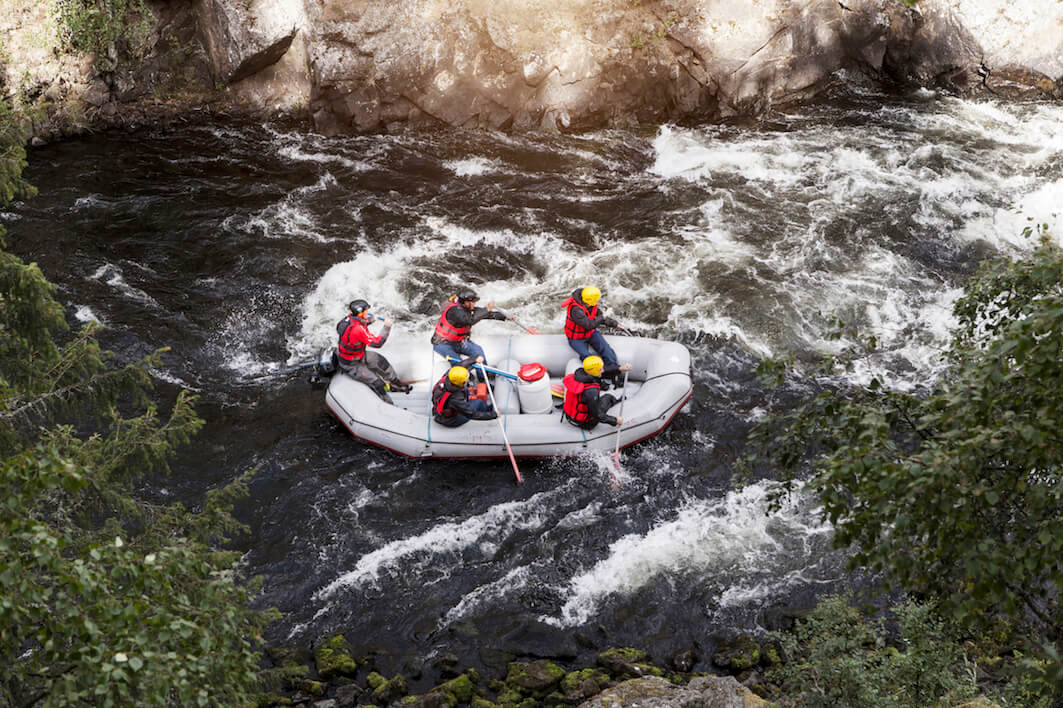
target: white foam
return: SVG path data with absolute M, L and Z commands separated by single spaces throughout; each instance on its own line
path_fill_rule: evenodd
M 727 579 L 728 585 L 740 581 L 745 576 L 763 576 L 760 582 L 771 585 L 774 569 L 795 565 L 807 565 L 811 558 L 794 557 L 794 548 L 784 540 L 829 532 L 829 528 L 818 523 L 805 500 L 798 497 L 773 516 L 767 514 L 767 496 L 771 483 L 758 483 L 736 492 L 730 492 L 721 500 L 693 500 L 675 513 L 673 519 L 661 523 L 644 534 L 630 534 L 619 539 L 610 546 L 608 556 L 569 581 L 566 600 L 558 616 L 541 617 L 543 621 L 562 627 L 576 626 L 590 621 L 609 599 L 630 597 L 659 577 L 682 576 L 694 582 Z
M 444 167 L 452 171 L 459 177 L 470 176 L 479 176 L 499 169 L 499 164 L 495 161 L 480 157 L 475 157 L 458 160 L 447 161 L 443 163 Z
M 93 323 L 103 324 L 103 322 L 97 314 L 87 305 L 78 305 L 75 309 L 74 315 L 77 320 L 84 323 L 94 322 Z
M 461 566 L 462 560 L 456 554 L 470 548 L 479 548 L 515 531 L 539 529 L 545 521 L 542 504 L 545 497 L 555 493 L 539 493 L 526 500 L 503 503 L 491 507 L 483 513 L 457 522 L 446 522 L 438 524 L 417 535 L 395 540 L 361 557 L 354 567 L 315 593 L 315 599 L 324 599 L 343 589 L 375 582 L 382 572 L 402 568 L 407 571 L 429 564 L 440 570 L 447 566 Z
M 103 281 L 128 299 L 157 308 L 161 307 L 157 301 L 141 289 L 129 285 L 125 280 L 123 271 L 119 266 L 108 263 L 98 268 L 89 278 Z
M 465 595 L 458 604 L 449 610 L 439 623 L 439 628 L 443 628 L 469 615 L 479 608 L 506 596 L 527 585 L 534 576 L 531 569 L 527 567 L 519 567 L 508 572 L 501 578 L 493 582 L 481 585 Z

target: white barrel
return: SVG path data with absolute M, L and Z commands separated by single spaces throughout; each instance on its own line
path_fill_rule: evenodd
M 517 386 L 517 381 L 500 375 L 495 377 L 493 384 L 493 391 L 500 415 L 519 414 L 521 406 Z M 495 368 L 516 375 L 520 364 L 514 360 L 506 360 Z
M 521 366 L 518 374 L 517 387 L 520 404 L 521 412 L 528 414 L 540 414 L 553 412 L 553 404 L 548 373 L 543 365 L 536 363 Z

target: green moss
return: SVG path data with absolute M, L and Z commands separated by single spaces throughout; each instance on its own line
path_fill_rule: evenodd
M 473 697 L 470 703 L 470 708 L 498 708 L 498 704 L 492 702 L 488 700 L 481 697 Z
M 598 658 L 600 663 L 604 663 L 614 659 L 633 664 L 649 662 L 650 657 L 647 652 L 633 648 L 625 647 L 619 648 L 612 648 L 600 654 Z
M 256 708 L 274 708 L 280 706 L 288 706 L 292 705 L 291 700 L 287 697 L 271 693 L 262 693 L 255 696 L 255 704 Z
M 351 656 L 349 647 L 343 635 L 332 636 L 316 648 L 314 653 L 318 674 L 326 680 L 338 676 L 352 676 L 357 672 L 358 664 Z
M 326 683 L 309 679 L 297 679 L 290 682 L 292 690 L 304 692 L 312 697 L 320 697 L 325 695 L 327 688 Z
M 544 660 L 540 660 L 531 663 L 517 662 L 510 662 L 506 680 L 506 684 L 517 688 L 523 692 L 538 696 L 544 695 L 562 680 L 566 673 L 563 668 Z
M 372 695 L 372 699 L 378 703 L 385 704 L 395 701 L 408 692 L 408 687 L 405 677 L 399 674 L 374 688 Z
M 458 702 L 465 703 L 470 701 L 474 692 L 475 687 L 472 681 L 468 675 L 463 674 L 440 685 L 436 690 L 441 690 L 453 695 Z
M 516 688 L 506 688 L 498 692 L 497 699 L 498 703 L 505 705 L 515 705 L 521 702 L 524 698 L 523 694 Z
M 374 671 L 369 673 L 366 679 L 368 685 L 370 689 L 375 690 L 379 688 L 387 683 L 387 678 Z

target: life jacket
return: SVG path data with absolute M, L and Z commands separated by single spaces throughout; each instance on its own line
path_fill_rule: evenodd
M 585 304 L 571 297 L 564 302 L 563 306 L 566 310 L 566 320 L 564 328 L 564 332 L 569 339 L 576 339 L 578 340 L 590 338 L 594 331 L 593 329 L 587 329 L 579 325 L 573 320 L 571 315 L 572 307 L 579 307 L 587 314 L 588 318 L 593 320 L 597 315 L 597 305 L 588 308 Z
M 360 339 L 355 338 L 356 334 L 365 329 L 365 325 L 360 319 L 348 316 L 345 321 L 345 326 L 340 336 L 337 348 L 338 357 L 344 362 L 349 363 L 363 359 L 365 354 L 366 343 L 364 338 Z
M 446 315 L 452 308 L 462 306 L 456 302 L 451 302 L 444 308 L 435 328 L 435 334 L 444 339 L 450 341 L 459 342 L 468 337 L 472 326 L 466 327 L 455 327 L 446 319 Z
M 445 418 L 451 418 L 457 415 L 455 411 L 446 407 L 447 402 L 452 394 L 452 392 L 446 388 L 447 378 L 445 374 L 437 383 L 434 387 L 432 394 L 433 410 L 436 415 Z
M 583 382 L 576 380 L 574 373 L 563 377 L 563 384 L 565 391 L 563 410 L 565 416 L 578 423 L 587 423 L 590 419 L 590 410 L 582 396 L 584 391 L 591 388 L 600 390 L 600 385 L 597 381 L 593 382 Z

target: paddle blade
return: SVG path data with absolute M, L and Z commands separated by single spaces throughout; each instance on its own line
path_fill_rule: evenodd
M 540 331 L 533 327 L 526 327 L 525 329 L 527 333 L 534 335 L 540 335 L 541 333 Z

